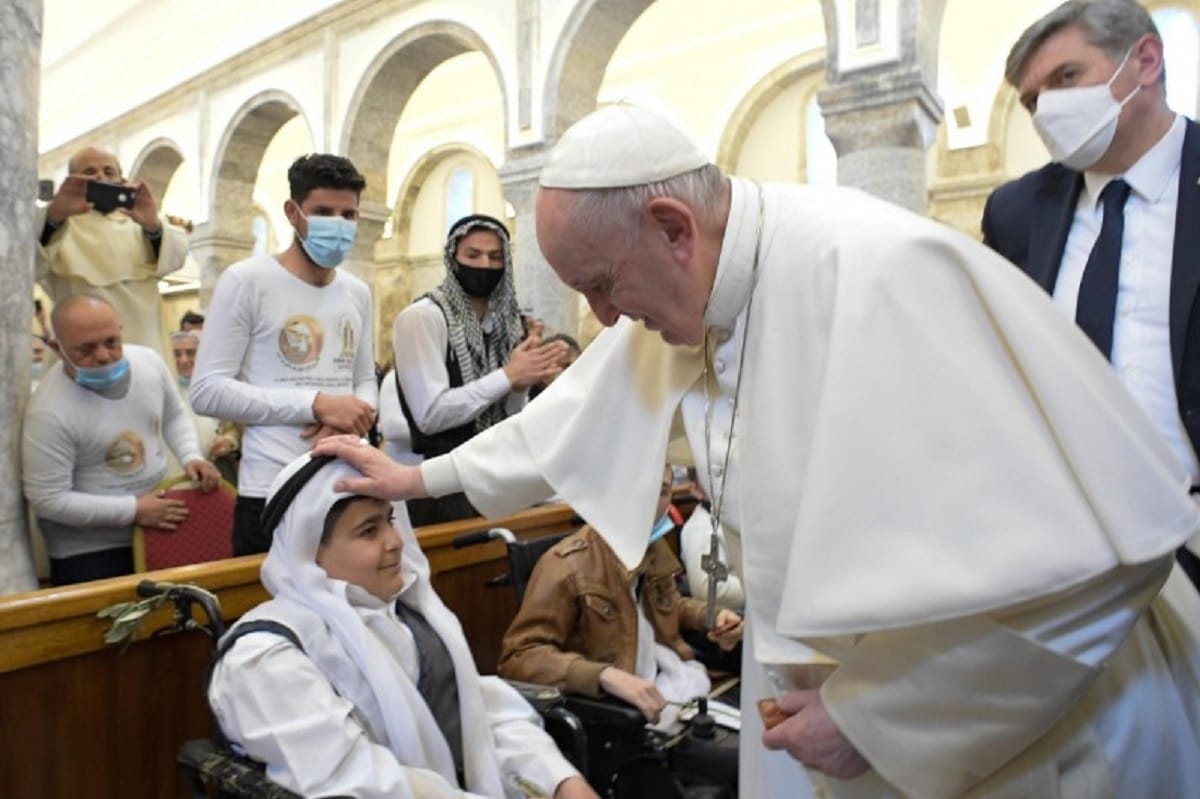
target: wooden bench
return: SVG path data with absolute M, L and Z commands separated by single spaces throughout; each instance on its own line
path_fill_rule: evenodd
M 141 636 L 124 649 L 102 643 L 109 621 L 95 618 L 98 610 L 118 602 L 136 599 L 135 588 L 140 579 L 196 583 L 218 594 L 225 619 L 229 622 L 268 597 L 258 580 L 261 554 L 0 598 L 0 789 L 0 797 L 187 797 L 174 758 L 183 741 L 210 736 L 212 720 L 200 687 L 211 646 L 203 634 Z M 525 511 L 491 524 L 477 519 L 420 528 L 417 537 L 430 560 L 435 588 L 460 619 L 481 672 L 494 672 L 503 633 L 516 611 L 511 590 L 487 588 L 486 582 L 507 572 L 504 545 L 497 541 L 456 551 L 450 544 L 456 536 L 495 526 L 508 527 L 524 539 L 572 529 L 579 523 L 567 506 L 554 506 Z M 142 630 L 149 632 L 170 624 L 170 608 L 163 608 L 148 617 Z

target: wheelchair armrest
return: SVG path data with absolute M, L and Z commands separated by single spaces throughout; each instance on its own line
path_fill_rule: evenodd
M 505 681 L 513 688 L 541 715 L 545 715 L 550 708 L 562 705 L 564 700 L 563 694 L 556 688 L 552 686 L 506 679 Z
M 258 799 L 300 799 L 297 795 L 269 780 L 260 766 L 249 760 L 219 746 L 211 739 L 187 741 L 178 752 L 177 761 L 188 775 L 189 779 L 197 790 L 202 786 L 211 786 L 228 795 Z
M 620 727 L 638 730 L 646 726 L 646 719 L 636 707 L 616 697 L 606 697 L 598 699 L 586 696 L 567 694 L 564 698 L 566 708 L 576 715 L 586 726 L 595 724 L 611 727 Z

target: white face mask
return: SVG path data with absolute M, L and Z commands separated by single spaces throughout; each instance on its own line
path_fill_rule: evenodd
M 1119 103 L 1112 95 L 1111 86 L 1129 60 L 1131 49 L 1106 84 L 1043 91 L 1038 97 L 1036 111 L 1033 116 L 1034 126 L 1054 160 L 1072 169 L 1081 171 L 1089 168 L 1099 161 L 1108 150 L 1115 135 L 1121 110 L 1140 91 L 1140 84 Z

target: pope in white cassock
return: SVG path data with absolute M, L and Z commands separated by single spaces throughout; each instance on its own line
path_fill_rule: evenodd
M 342 489 L 394 498 L 465 490 L 474 506 L 494 517 L 558 494 L 601 533 L 630 568 L 641 560 L 654 507 L 655 470 L 673 441 L 686 442 L 727 536 L 730 559 L 747 592 L 748 637 L 740 795 L 755 798 L 805 795 L 808 776 L 835 797 L 1200 797 L 1200 635 L 1200 599 L 1172 569 L 1174 549 L 1200 529 L 1200 508 L 1189 496 L 1186 475 L 1100 355 L 1029 279 L 964 235 L 853 190 L 765 185 L 723 176 L 688 139 L 653 113 L 617 105 L 590 114 L 562 136 L 541 173 L 536 225 L 540 247 L 562 281 L 583 293 L 608 330 L 534 404 L 447 455 L 407 468 L 350 439 L 331 439 L 317 449 L 350 460 L 369 476 Z M 752 702 L 775 696 L 784 719 L 764 733 Z

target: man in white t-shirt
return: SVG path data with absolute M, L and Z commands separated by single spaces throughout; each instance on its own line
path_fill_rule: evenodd
M 121 325 L 110 303 L 86 294 L 60 300 L 51 317 L 56 339 L 50 343 L 62 359 L 48 370 L 27 408 L 23 437 L 23 489 L 34 510 L 50 559 L 51 580 L 55 586 L 132 573 L 132 533 L 134 524 L 173 530 L 188 514 L 183 502 L 161 496 L 155 489 L 168 472 L 168 446 L 189 477 L 211 491 L 220 480 L 216 468 L 201 457 L 192 420 L 160 355 L 146 347 L 122 344 Z
M 234 554 L 241 555 L 268 551 L 271 537 L 262 531 L 260 517 L 269 485 L 280 469 L 328 433 L 366 434 L 374 423 L 378 392 L 374 373 L 371 295 L 365 282 L 338 268 L 354 244 L 360 196 L 366 181 L 349 160 L 327 153 L 299 157 L 288 170 L 290 196 L 283 208 L 296 233 L 292 244 L 281 253 L 255 256 L 233 265 L 218 280 L 206 318 L 204 344 L 199 351 L 190 389 L 194 412 L 244 424 L 233 537 Z

